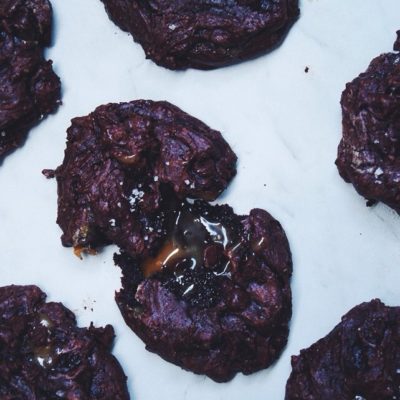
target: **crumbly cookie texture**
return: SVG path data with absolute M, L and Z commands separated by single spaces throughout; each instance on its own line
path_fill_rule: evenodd
M 163 244 L 157 251 L 147 258 L 133 258 L 124 253 L 115 256 L 115 262 L 123 269 L 122 289 L 115 297 L 126 322 L 145 343 L 148 350 L 185 369 L 200 374 L 204 374 L 218 382 L 229 381 L 239 372 L 249 374 L 269 366 L 278 358 L 286 344 L 289 330 L 288 325 L 291 315 L 291 300 L 290 279 L 292 272 L 291 254 L 286 236 L 280 224 L 264 210 L 254 209 L 246 216 L 235 215 L 229 206 L 212 206 L 202 201 L 177 204 L 171 198 L 169 204 L 174 204 L 166 214 L 169 222 Z
M 88 116 L 74 119 L 68 131 L 68 138 L 64 161 L 56 171 L 44 171 L 47 176 L 56 176 L 58 184 L 58 223 L 63 230 L 62 243 L 66 246 L 74 246 L 78 254 L 81 249 L 93 249 L 108 243 L 114 243 L 132 256 L 145 255 L 157 246 L 165 233 L 165 200 L 169 191 L 182 198 L 186 197 L 213 200 L 224 190 L 236 173 L 236 156 L 223 138 L 221 134 L 169 103 L 139 100 L 134 102 L 100 106 Z
M 381 55 L 373 60 L 366 71 L 347 85 L 342 95 L 341 101 L 343 116 L 343 136 L 339 145 L 336 163 L 340 174 L 345 181 L 352 183 L 358 193 L 367 199 L 369 205 L 379 202 L 383 202 L 400 213 L 400 64 L 400 54 L 396 52 Z M 394 45 L 395 50 L 400 50 L 400 41 L 399 37 Z
M 388 307 L 377 299 L 370 302 L 360 304 L 343 316 L 341 322 L 324 338 L 320 340 L 307 349 L 301 351 L 299 356 L 292 356 L 292 372 L 287 383 L 285 400 L 314 400 L 318 399 L 335 400 L 391 400 L 400 398 L 400 307 Z
M 243 0 L 222 0 L 218 1 L 200 0 L 158 0 L 150 2 L 135 0 L 102 0 L 109 16 L 120 28 L 131 33 L 135 41 L 141 44 L 147 56 L 159 65 L 172 69 L 196 68 L 203 69 L 212 69 L 252 58 L 277 46 L 282 40 L 299 15 L 298 0 L 271 0 L 267 1 Z
M 52 12 L 50 3 L 46 0 L 3 0 L 0 5 L 0 144 L 0 160 L 13 150 L 22 145 L 30 129 L 46 116 L 55 111 L 61 102 L 60 80 L 53 70 L 51 61 L 46 61 L 43 56 L 43 49 L 50 44 L 51 38 Z
M 104 328 L 96 328 L 92 325 L 88 328 L 77 328 L 74 314 L 60 303 L 45 303 L 45 295 L 37 286 L 7 286 L 0 288 L 0 396 L 1 400 L 28 399 L 46 400 L 50 399 L 129 400 L 125 376 L 121 367 L 115 357 L 110 353 L 114 337 L 113 327 L 108 325 Z

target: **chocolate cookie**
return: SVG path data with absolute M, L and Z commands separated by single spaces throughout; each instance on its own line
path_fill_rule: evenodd
M 30 128 L 56 109 L 60 103 L 60 81 L 57 75 L 52 71 L 52 62 L 44 60 L 43 53 L 43 47 L 50 45 L 51 35 L 52 9 L 50 3 L 46 0 L 2 0 L 0 4 L 0 160 L 7 154 L 23 143 Z
M 131 33 L 134 39 L 142 45 L 147 56 L 159 65 L 172 69 L 196 68 L 203 69 L 212 69 L 254 57 L 271 49 L 279 44 L 299 15 L 298 0 L 272 0 L 266 1 L 244 0 L 174 0 L 170 1 L 158 0 L 152 2 L 135 0 L 102 0 L 109 16 L 120 28 Z
M 0 288 L 0 399 L 5 400 L 44 400 L 53 399 L 122 400 L 129 399 L 126 383 L 126 378 L 119 363 L 110 353 L 114 335 L 113 327 L 108 325 L 104 328 L 96 328 L 92 325 L 88 328 L 77 328 L 74 314 L 59 303 L 45 303 L 45 295 L 37 286 L 8 286 Z
M 123 273 L 122 289 L 116 296 L 116 300 L 126 322 L 137 335 L 145 342 L 147 349 L 158 354 L 166 360 L 196 373 L 206 375 L 218 382 L 229 381 L 238 372 L 249 374 L 267 367 L 278 358 L 287 341 L 291 314 L 291 300 L 290 279 L 292 271 L 291 254 L 286 236 L 280 224 L 262 209 L 253 209 L 248 216 L 237 216 L 228 205 L 212 206 L 199 200 L 192 203 L 182 202 L 169 198 L 170 208 L 164 210 L 168 223 L 162 245 L 149 256 L 133 258 L 125 253 L 114 256 Z
M 400 398 L 400 307 L 387 307 L 377 299 L 367 303 L 363 303 L 355 307 L 344 316 L 339 324 L 324 338 L 320 340 L 307 349 L 301 351 L 299 356 L 292 357 L 292 372 L 286 386 L 286 400 L 315 400 L 319 399 L 332 400 L 391 400 Z
M 164 199 L 165 193 L 172 190 L 177 196 L 213 200 L 223 191 L 236 172 L 236 156 L 219 133 L 169 103 L 139 100 L 128 103 L 102 105 L 88 116 L 74 119 L 68 131 L 68 140 L 63 163 L 56 171 L 44 171 L 47 176 L 56 176 L 58 183 L 58 223 L 63 231 L 62 242 L 64 246 L 74 246 L 78 254 L 82 249 L 89 250 L 108 243 L 114 243 L 133 256 L 147 253 L 158 244 L 165 231 Z
M 372 204 L 381 201 L 400 213 L 400 53 L 388 53 L 381 55 L 373 60 L 365 73 L 346 85 L 346 88 L 342 95 L 341 102 L 343 114 L 343 136 L 338 149 L 338 156 L 336 163 L 340 174 L 344 180 L 353 184 L 356 190 Z M 395 49 L 399 50 L 400 37 L 395 45 Z

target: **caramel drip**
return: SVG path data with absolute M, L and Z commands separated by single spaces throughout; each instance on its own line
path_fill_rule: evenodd
M 75 246 L 73 250 L 75 255 L 79 258 L 83 260 L 82 253 L 92 255 L 96 255 L 97 253 L 97 251 L 91 248 L 79 245 L 80 246 Z
M 147 258 L 142 264 L 142 271 L 145 278 L 148 278 L 166 268 L 170 268 L 176 276 L 177 282 L 181 285 L 182 271 L 177 275 L 176 267 L 179 263 L 180 268 L 184 267 L 192 270 L 204 264 L 205 250 L 215 245 L 221 246 L 226 253 L 232 244 L 228 229 L 221 223 L 209 220 L 205 215 L 194 215 L 189 207 L 184 207 L 178 212 L 168 238 L 164 244 L 155 256 Z M 223 271 L 213 271 L 216 276 L 229 276 L 230 261 L 223 266 Z
M 143 264 L 142 268 L 143 272 L 143 275 L 147 278 L 156 273 L 161 271 L 164 266 L 165 266 L 175 258 L 178 256 L 181 251 L 173 242 L 172 240 L 168 240 L 163 246 L 155 257 L 151 257 L 146 260 Z
M 52 364 L 54 360 L 53 359 L 54 353 L 53 348 L 49 345 L 46 346 L 38 347 L 34 349 L 34 355 L 35 359 L 41 367 L 46 368 L 50 367 Z

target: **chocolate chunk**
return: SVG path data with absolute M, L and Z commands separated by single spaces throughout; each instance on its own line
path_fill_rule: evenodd
M 8 286 L 0 288 L 0 399 L 32 399 L 43 400 L 61 398 L 65 399 L 128 400 L 129 396 L 126 385 L 126 378 L 120 365 L 110 352 L 114 337 L 113 327 L 109 324 L 104 328 L 96 328 L 92 325 L 88 328 L 77 328 L 74 314 L 60 303 L 45 303 L 45 295 L 37 286 Z
M 286 344 L 289 330 L 288 325 L 291 315 L 291 300 L 290 279 L 292 271 L 291 256 L 286 236 L 280 224 L 265 211 L 258 209 L 252 210 L 248 216 L 237 216 L 229 206 L 213 206 L 198 200 L 192 204 L 184 202 L 165 211 L 167 223 L 164 243 L 148 257 L 131 257 L 125 253 L 117 254 L 114 259 L 123 271 L 122 289 L 116 296 L 116 300 L 126 322 L 145 343 L 147 349 L 158 354 L 166 360 L 196 373 L 206 375 L 218 382 L 229 381 L 238 372 L 249 374 L 269 366 L 278 358 Z
M 102 105 L 88 116 L 74 119 L 68 131 L 68 140 L 63 163 L 55 172 L 58 183 L 58 223 L 63 230 L 62 243 L 66 246 L 74 246 L 76 250 L 95 248 L 108 243 L 114 243 L 133 256 L 146 254 L 159 243 L 165 232 L 165 210 L 169 201 L 169 192 L 182 198 L 186 197 L 213 200 L 223 191 L 236 173 L 236 156 L 219 133 L 169 103 L 139 100 L 128 103 Z M 48 177 L 52 172 L 46 171 Z
M 341 101 L 343 116 L 343 137 L 339 145 L 336 163 L 340 174 L 345 181 L 353 184 L 358 193 L 365 197 L 369 203 L 383 202 L 400 213 L 400 67 L 400 53 L 388 53 L 381 55 L 373 60 L 366 71 L 347 85 L 342 95 Z
M 333 400 L 390 400 L 400 398 L 400 307 L 387 307 L 377 299 L 370 302 L 358 305 L 342 317 L 342 321 L 324 338 L 320 340 L 307 349 L 301 351 L 299 356 L 292 356 L 292 372 L 286 386 L 286 400 L 314 400 L 318 399 Z
M 217 1 L 201 0 L 158 0 L 150 2 L 135 0 L 126 1 L 118 0 L 102 0 L 109 16 L 121 29 L 131 33 L 135 41 L 141 44 L 147 56 L 159 65 L 172 69 L 196 68 L 203 69 L 211 69 L 252 58 L 277 46 L 282 40 L 299 15 L 298 0 L 221 0 Z
M 0 145 L 0 159 L 4 158 L 9 152 L 22 145 L 30 128 L 34 126 L 47 115 L 55 111 L 60 103 L 60 80 L 52 69 L 52 62 L 44 60 L 43 53 L 43 48 L 49 44 L 51 39 L 51 26 L 52 12 L 50 3 L 46 0 L 3 0 L 0 5 Z

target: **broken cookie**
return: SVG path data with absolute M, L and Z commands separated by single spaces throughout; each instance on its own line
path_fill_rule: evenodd
M 115 297 L 126 322 L 145 343 L 147 349 L 158 354 L 166 360 L 198 374 L 204 374 L 218 382 L 229 381 L 239 372 L 247 374 L 266 368 L 277 360 L 287 342 L 289 330 L 288 325 L 291 315 L 291 300 L 290 279 L 292 272 L 291 254 L 286 236 L 280 224 L 264 210 L 254 208 L 247 217 L 235 215 L 229 206 L 212 206 L 203 201 L 185 202 L 170 198 L 168 203 L 171 207 L 165 210 L 167 223 L 164 239 L 159 248 L 146 257 L 132 257 L 125 253 L 115 255 L 115 260 L 123 272 L 122 289 Z
M 158 245 L 165 234 L 166 223 L 164 210 L 167 194 L 170 190 L 180 198 L 199 198 L 213 201 L 227 186 L 236 173 L 236 156 L 220 133 L 212 129 L 169 103 L 139 100 L 134 102 L 100 106 L 88 116 L 73 119 L 69 129 L 64 161 L 55 171 L 45 171 L 46 176 L 56 176 L 58 184 L 58 223 L 63 231 L 62 242 L 64 246 L 73 246 L 78 254 L 83 250 L 90 250 L 109 243 L 114 243 L 132 256 L 145 255 Z

